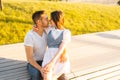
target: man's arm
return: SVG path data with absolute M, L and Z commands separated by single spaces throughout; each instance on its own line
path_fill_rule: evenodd
M 43 74 L 43 70 L 41 66 L 34 60 L 32 54 L 33 56 L 33 47 L 27 46 L 25 46 L 25 48 L 27 60 L 29 63 L 41 72 L 41 74 Z

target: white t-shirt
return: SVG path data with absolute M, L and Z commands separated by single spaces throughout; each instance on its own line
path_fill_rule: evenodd
M 38 35 L 37 33 L 32 30 L 30 30 L 26 35 L 24 39 L 24 44 L 25 46 L 29 46 L 33 47 L 33 57 L 36 61 L 43 60 L 44 55 L 46 50 L 47 44 L 47 34 L 44 32 L 42 36 Z

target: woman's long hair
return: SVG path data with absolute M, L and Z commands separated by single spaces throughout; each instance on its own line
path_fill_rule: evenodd
M 53 11 L 51 14 L 51 21 L 52 19 L 55 24 L 57 29 L 63 29 L 64 21 L 64 16 L 62 11 L 56 10 L 57 11 Z M 64 49 L 60 57 L 60 62 L 64 62 L 67 61 L 66 53 L 66 49 Z
M 56 10 L 55 12 L 54 10 L 51 14 L 51 18 L 55 24 L 57 29 L 62 29 L 62 28 L 64 24 L 64 15 L 62 11 Z

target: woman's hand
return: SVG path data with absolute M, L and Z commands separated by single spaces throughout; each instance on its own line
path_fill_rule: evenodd
M 36 25 L 33 25 L 33 26 L 32 30 L 36 32 L 37 30 L 38 32 L 38 29 Z
M 53 68 L 53 64 L 54 63 L 50 62 L 44 67 L 44 73 L 50 72 Z

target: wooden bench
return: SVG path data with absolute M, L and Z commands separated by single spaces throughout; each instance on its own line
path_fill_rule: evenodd
M 26 69 L 27 62 L 25 61 L 15 60 L 3 58 L 0 58 L 0 80 L 29 80 L 30 78 L 30 77 Z M 68 77 L 67 77 L 68 80 L 72 77 Z M 70 74 L 68 75 L 70 76 Z
M 4 58 L 0 58 L 0 80 L 29 80 L 29 76 L 27 70 L 26 71 L 26 66 L 27 62 L 23 61 L 13 60 Z
M 118 62 L 109 64 L 102 66 L 104 65 L 97 67 L 92 68 L 82 71 L 72 72 L 66 75 L 67 79 L 68 80 L 105 80 L 103 79 L 110 80 L 116 80 L 120 79 L 120 63 Z M 13 59 L 0 58 L 0 80 L 29 80 L 30 78 L 28 73 L 26 69 L 26 65 L 27 63 L 26 61 L 12 60 Z
M 0 80 L 29 80 L 30 78 L 30 77 L 26 69 L 27 62 L 26 61 L 12 60 L 13 59 L 0 58 Z M 66 78 L 69 80 L 71 77 L 70 78 L 68 77 Z

